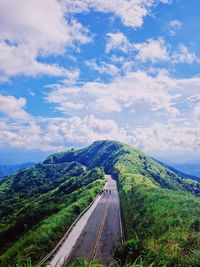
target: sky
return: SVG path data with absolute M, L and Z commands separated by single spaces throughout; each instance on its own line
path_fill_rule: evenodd
M 199 13 L 200 7 L 200 0 L 45 0 L 0 0 L 0 164 L 40 160 L 51 153 L 74 147 L 83 147 L 97 140 L 105 139 L 122 141 L 158 158 L 175 162 L 198 160 L 200 155 L 200 37 L 199 33 L 200 23 Z

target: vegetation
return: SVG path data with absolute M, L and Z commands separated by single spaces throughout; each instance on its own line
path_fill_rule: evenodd
M 33 263 L 37 262 L 39 258 L 45 255 L 55 244 L 78 215 L 91 201 L 104 183 L 103 172 L 109 173 L 117 178 L 123 214 L 123 220 L 126 240 L 115 253 L 115 259 L 110 266 L 145 267 L 149 266 L 162 267 L 198 267 L 200 260 L 200 182 L 186 179 L 182 173 L 171 169 L 139 151 L 121 143 L 112 141 L 99 141 L 84 149 L 68 151 L 51 155 L 41 164 L 20 172 L 5 179 L 0 184 L 0 214 L 1 218 L 0 229 L 0 241 L 2 245 L 0 252 L 0 266 L 11 266 L 18 256 L 22 258 L 27 255 L 31 257 Z M 82 259 L 78 259 L 72 266 L 102 266 L 97 263 L 88 263 Z M 86 172 L 81 164 L 89 166 Z
M 102 170 L 98 168 L 94 168 L 86 172 L 78 162 L 70 162 L 70 163 L 54 164 L 39 164 L 36 166 L 12 175 L 0 183 L 0 214 L 1 218 L 0 229 L 0 240 L 1 244 L 0 253 L 0 266 L 13 266 L 16 261 L 17 257 L 23 258 L 29 255 L 34 263 L 36 262 L 50 250 L 63 235 L 80 213 L 88 206 L 104 183 L 104 175 Z
M 119 189 L 124 218 L 124 222 L 127 240 L 124 244 L 122 249 L 118 253 L 118 257 L 124 262 L 131 262 L 139 256 L 154 266 L 199 266 L 200 258 L 200 199 L 195 196 L 200 196 L 200 184 L 189 180 L 185 179 L 154 161 L 150 158 L 143 155 L 134 150 L 130 149 L 130 153 L 124 156 L 114 165 L 119 181 Z
M 46 162 L 61 162 L 73 160 L 77 160 L 92 167 L 97 166 L 104 167 L 105 171 L 114 175 L 118 180 L 119 191 L 123 213 L 126 239 L 121 249 L 116 252 L 116 258 L 120 263 L 120 265 L 131 266 L 138 264 L 137 259 L 141 260 L 141 266 L 195 266 L 199 266 L 200 256 L 200 185 L 197 181 L 194 181 L 184 178 L 182 173 L 176 172 L 162 165 L 158 162 L 133 148 L 117 142 L 105 141 L 98 141 L 85 149 L 56 154 L 49 157 Z

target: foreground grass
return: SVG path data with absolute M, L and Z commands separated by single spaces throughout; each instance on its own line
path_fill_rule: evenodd
M 95 261 L 91 262 L 87 262 L 89 261 L 82 259 L 84 258 L 78 258 L 77 260 L 69 265 L 65 264 L 61 267 L 104 267 L 106 266 L 98 262 Z M 133 262 L 135 263 L 126 263 L 122 266 L 125 267 L 151 267 L 153 266 L 149 264 L 147 265 L 143 259 L 139 257 Z M 113 259 L 112 262 L 106 267 L 120 267 L 121 265 L 121 264 Z
M 127 261 L 132 262 L 139 256 L 149 264 L 153 264 L 153 266 L 179 266 L 198 267 L 200 262 L 200 199 L 187 193 L 164 189 L 155 184 L 148 178 L 137 174 L 119 173 L 119 179 L 120 197 L 123 211 L 126 236 L 127 240 L 121 249 L 117 251 L 116 256 L 121 260 L 121 264 Z

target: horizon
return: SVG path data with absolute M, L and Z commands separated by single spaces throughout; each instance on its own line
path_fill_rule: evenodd
M 39 163 L 45 160 L 50 155 L 55 153 L 64 152 L 72 149 L 72 148 L 76 149 L 80 149 L 85 148 L 92 144 L 93 143 L 92 141 L 92 143 L 78 147 L 69 147 L 65 149 L 56 151 L 45 152 L 37 151 L 26 151 L 22 150 L 22 151 L 18 150 L 14 151 L 18 154 L 16 159 L 15 152 L 13 156 L 13 150 L 2 153 L 0 150 L 0 166 L 3 165 L 16 165 L 30 162 L 35 163 Z M 181 164 L 199 164 L 200 160 L 193 159 L 191 156 L 189 161 L 184 158 L 184 156 L 180 158 L 180 154 L 178 157 L 174 156 L 174 157 L 169 159 L 169 158 L 162 155 L 155 154 L 153 155 L 143 152 L 145 151 L 139 150 L 140 151 L 145 153 L 146 155 L 151 157 L 162 162 L 170 165 Z M 104 141 L 102 140 L 96 140 L 93 142 L 99 141 Z M 108 141 L 116 141 L 114 140 L 105 140 Z M 130 145 L 128 145 L 134 148 L 136 148 Z
M 192 4 L 186 1 L 166 0 L 114 0 L 110 1 L 96 0 L 87 0 L 83 2 L 78 0 L 12 1 L 8 0 L 0 4 L 0 46 L 2 52 L 0 56 L 0 165 L 22 163 L 29 161 L 40 161 L 50 154 L 62 150 L 87 146 L 96 140 L 111 139 L 126 143 L 149 155 L 167 163 L 177 163 L 198 162 L 200 154 L 200 75 L 199 70 L 200 62 L 199 37 L 198 32 L 200 24 L 199 14 L 200 2 L 196 0 Z

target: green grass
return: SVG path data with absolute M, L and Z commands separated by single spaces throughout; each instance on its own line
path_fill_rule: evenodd
M 2 217 L 0 228 L 1 251 L 0 260 L 0 266 L 6 267 L 15 265 L 17 259 L 26 259 L 27 255 L 32 259 L 32 263 L 36 263 L 50 251 L 64 234 L 77 217 L 91 202 L 105 183 L 104 174 L 101 169 L 95 168 L 88 171 L 84 171 L 80 164 L 74 163 L 68 163 L 66 164 L 56 164 L 49 165 L 41 164 L 38 166 L 11 176 L 0 184 L 0 198 L 4 199 L 5 203 L 1 203 L 0 210 Z M 18 260 L 18 265 L 26 266 L 27 262 Z M 9 211 L 6 210 L 5 202 Z M 20 186 L 23 190 L 19 189 Z
M 55 154 L 49 157 L 46 161 L 57 162 L 63 162 L 78 159 L 79 161 L 92 167 L 98 166 L 104 168 L 106 172 L 114 175 L 118 180 L 118 184 L 122 208 L 126 239 L 122 247 L 117 251 L 115 256 L 121 266 L 146 266 L 179 267 L 199 267 L 200 257 L 200 198 L 200 183 L 185 178 L 178 172 L 173 171 L 162 165 L 150 157 L 135 149 L 121 143 L 113 141 L 99 141 L 84 149 Z
M 61 267 L 104 267 L 106 266 L 100 263 L 95 261 L 91 262 L 89 262 L 81 257 L 77 259 L 72 263 L 69 265 L 65 264 Z M 140 257 L 139 257 L 132 263 L 126 263 L 122 266 L 125 267 L 153 267 L 153 265 L 148 263 Z M 112 260 L 112 262 L 106 267 L 121 267 L 121 264 L 118 262 L 114 260 Z
M 149 175 L 134 173 L 129 173 L 129 162 L 124 159 L 115 167 L 118 174 L 118 180 L 120 196 L 123 213 L 126 237 L 127 241 L 124 243 L 122 248 L 116 253 L 116 257 L 120 258 L 122 266 L 125 261 L 132 263 L 138 256 L 154 266 L 178 266 L 182 267 L 186 266 L 199 267 L 200 257 L 200 199 L 189 193 L 185 189 L 185 183 L 180 184 L 175 181 L 171 190 L 169 184 L 172 183 L 168 177 L 165 182 L 167 184 L 166 189 Z M 192 191 L 190 187 L 188 191 Z
M 117 178 L 121 202 L 125 235 L 125 241 L 115 253 L 115 259 L 110 266 L 145 267 L 200 267 L 200 183 L 185 178 L 178 172 L 171 170 L 137 150 L 121 143 L 113 141 L 97 141 L 87 148 L 54 154 L 47 158 L 44 163 L 12 176 L 0 183 L 0 215 L 2 219 L 0 226 L 0 242 L 5 245 L 0 249 L 0 266 L 14 266 L 20 250 L 19 258 L 31 257 L 34 263 L 48 252 L 56 243 L 79 213 L 86 207 L 104 183 L 102 169 Z M 71 267 L 80 266 L 102 267 L 100 263 L 89 263 L 79 258 Z M 92 170 L 84 172 L 80 164 L 74 162 L 74 160 L 86 165 Z M 9 241 L 4 244 L 2 240 Z M 33 220 L 30 224 L 30 216 Z
M 21 258 L 29 254 L 35 264 L 41 256 L 45 256 L 49 250 L 49 249 L 54 247 L 56 243 L 63 235 L 73 222 L 81 211 L 86 208 L 91 201 L 102 186 L 102 181 L 96 181 L 92 183 L 95 183 L 86 187 L 78 192 L 72 193 L 79 199 L 70 205 L 69 205 L 56 214 L 51 216 L 43 221 L 33 230 L 27 232 L 12 246 L 0 257 L 0 263 L 4 266 L 10 266 L 13 262 L 13 258 L 14 260 L 19 254 Z M 77 207 L 79 207 L 79 211 L 80 212 L 76 213 Z

